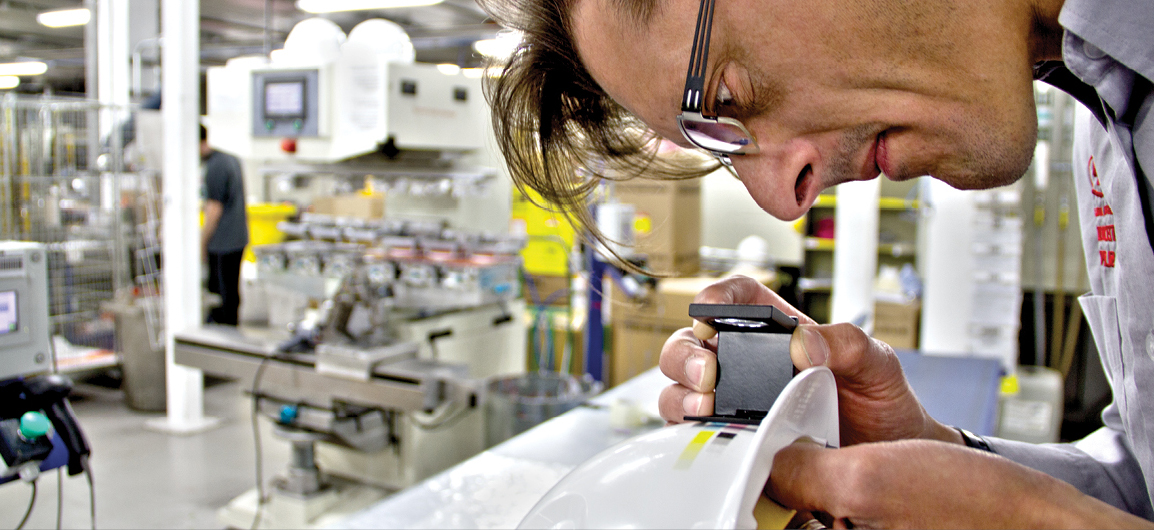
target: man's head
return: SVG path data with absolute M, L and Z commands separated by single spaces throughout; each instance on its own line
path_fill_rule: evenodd
M 202 159 L 206 159 L 212 152 L 212 149 L 209 145 L 207 138 L 208 133 L 206 127 L 203 125 L 199 125 L 199 135 L 200 140 L 199 145 L 200 155 Z
M 958 188 L 986 188 L 1013 182 L 1025 172 L 1032 156 L 1037 126 L 1032 97 L 1032 64 L 1053 55 L 1059 0 L 971 0 L 717 0 L 705 73 L 704 114 L 737 118 L 755 135 L 760 153 L 732 156 L 734 168 L 759 206 L 777 217 L 791 220 L 805 213 L 821 190 L 845 181 L 875 178 L 880 171 L 897 180 L 929 174 Z M 606 149 L 605 141 L 634 116 L 660 136 L 689 147 L 677 126 L 700 0 L 534 0 L 513 15 L 487 5 L 498 20 L 526 31 L 526 41 L 501 79 L 492 83 L 495 116 L 519 115 L 517 122 L 496 120 L 498 136 L 519 135 L 520 143 L 503 143 L 506 156 L 514 158 L 539 134 L 534 150 L 546 154 L 552 146 L 596 138 L 590 149 L 608 159 L 638 155 Z M 538 189 L 543 178 L 557 179 L 564 171 L 542 171 L 539 165 L 531 178 L 512 170 L 519 182 Z M 561 31 L 542 36 L 539 27 L 542 14 L 552 18 Z M 546 62 L 550 56 L 567 56 L 564 62 Z M 509 87 L 532 87 L 519 93 Z

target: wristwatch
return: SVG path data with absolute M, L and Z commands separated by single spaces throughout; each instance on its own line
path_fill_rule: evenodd
M 955 427 L 955 428 L 960 434 L 966 446 L 988 452 L 994 453 L 993 449 L 990 446 L 983 438 L 963 428 Z

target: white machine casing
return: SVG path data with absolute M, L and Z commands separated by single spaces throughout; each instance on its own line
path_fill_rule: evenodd
M 210 146 L 246 159 L 271 161 L 338 162 L 375 152 L 390 139 L 399 150 L 472 151 L 482 148 L 486 105 L 479 80 L 460 73 L 444 73 L 434 65 L 388 62 L 378 53 L 355 42 L 347 42 L 334 62 L 266 62 L 261 58 L 240 58 L 229 61 L 226 66 L 210 68 L 207 72 L 209 140 Z M 288 85 L 286 77 L 301 76 L 300 117 L 266 119 L 263 89 L 272 81 Z M 286 137 L 296 140 L 296 153 L 285 152 L 281 144 Z M 299 121 L 299 128 L 285 125 Z
M 711 423 L 685 423 L 640 435 L 610 448 L 577 467 L 546 494 L 521 522 L 518 528 L 757 528 L 754 510 L 761 497 L 777 451 L 805 437 L 828 448 L 840 446 L 836 383 L 828 367 L 813 367 L 802 372 L 790 381 L 759 426 Z
M 38 243 L 15 241 L 0 241 L 0 336 L 0 380 L 40 372 L 47 372 L 51 367 L 50 323 L 48 300 L 47 257 L 44 246 Z

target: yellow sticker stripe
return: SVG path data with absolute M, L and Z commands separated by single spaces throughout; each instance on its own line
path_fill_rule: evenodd
M 681 454 L 675 464 L 674 469 L 688 469 L 696 458 L 705 445 L 715 433 L 715 431 L 702 431 L 695 435 L 695 436 L 686 447 Z

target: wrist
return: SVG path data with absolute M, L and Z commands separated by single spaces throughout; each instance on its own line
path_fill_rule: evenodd
M 965 438 L 959 429 L 940 423 L 932 418 L 928 418 L 930 425 L 925 429 L 921 438 L 926 439 L 941 441 L 957 445 L 967 445 Z
M 967 430 L 957 427 L 953 428 L 961 435 L 964 444 L 968 447 L 987 452 L 994 453 L 993 450 L 985 439 Z

